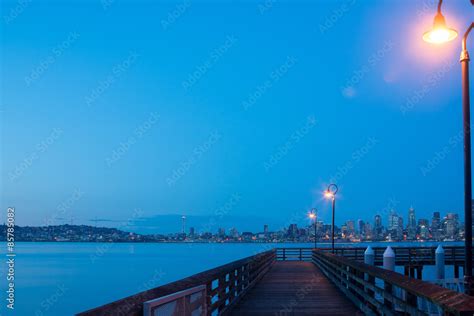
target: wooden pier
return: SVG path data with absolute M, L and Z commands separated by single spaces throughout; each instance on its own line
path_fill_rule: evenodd
M 157 287 L 79 314 L 81 316 L 102 316 L 109 315 L 144 316 L 155 315 L 178 316 L 199 315 L 203 316 L 224 315 L 261 315 L 378 315 L 474 315 L 474 297 L 453 291 L 412 277 L 377 267 L 381 263 L 380 258 L 381 249 L 376 249 L 374 266 L 363 263 L 363 248 L 339 248 L 336 254 L 332 254 L 326 249 L 296 248 L 277 248 L 212 269 L 172 283 Z M 425 247 L 416 249 L 403 247 L 394 249 L 399 256 L 396 261 L 398 265 L 409 267 L 422 264 L 434 264 L 434 248 Z M 463 255 L 459 246 L 447 251 L 446 264 L 457 266 L 462 265 Z

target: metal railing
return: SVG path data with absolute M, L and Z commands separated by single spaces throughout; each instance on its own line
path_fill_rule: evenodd
M 222 315 L 226 313 L 240 300 L 243 295 L 259 281 L 270 268 L 276 259 L 276 250 L 271 250 L 239 260 L 230 263 L 159 287 L 145 291 L 111 303 L 77 314 L 79 316 L 104 316 L 108 315 L 112 316 L 139 316 L 143 315 L 145 302 L 149 308 L 150 302 L 158 299 L 171 296 L 198 286 L 205 285 L 206 299 L 205 309 L 207 315 Z M 178 300 L 180 295 L 175 295 Z
M 442 314 L 447 315 L 473 315 L 474 309 L 474 298 L 433 284 L 405 276 L 398 273 L 362 263 L 345 257 L 314 249 L 312 257 L 313 261 L 332 282 L 367 315 L 397 315 L 401 313 L 412 315 Z

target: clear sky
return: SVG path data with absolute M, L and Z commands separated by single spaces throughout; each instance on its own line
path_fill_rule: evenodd
M 64 218 L 87 224 L 94 218 L 121 221 L 135 217 L 138 208 L 144 218 L 167 214 L 238 217 L 234 225 L 264 224 L 258 218 L 272 218 L 284 223 L 316 206 L 323 220 L 330 221 L 330 205 L 320 194 L 332 180 L 339 185 L 336 223 L 349 219 L 373 220 L 375 213 L 385 214 L 392 207 L 405 217 L 411 204 L 420 216 L 431 218 L 432 211 L 462 213 L 463 198 L 462 121 L 459 55 L 460 40 L 438 47 L 422 42 L 422 33 L 431 26 L 437 0 L 346 1 L 128 1 L 124 0 L 56 1 L 6 1 L 2 1 L 1 42 L 1 216 L 4 220 L 7 205 L 16 207 L 18 225 L 58 224 Z M 442 8 L 448 23 L 463 33 L 472 14 L 470 1 L 445 1 Z

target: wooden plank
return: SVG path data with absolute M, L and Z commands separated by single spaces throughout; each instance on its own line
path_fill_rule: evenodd
M 255 315 L 260 316 L 271 315 L 363 315 L 330 281 L 329 281 L 313 263 L 301 261 L 280 261 L 273 264 L 271 269 L 242 299 L 230 312 L 230 315 L 236 316 L 245 315 Z

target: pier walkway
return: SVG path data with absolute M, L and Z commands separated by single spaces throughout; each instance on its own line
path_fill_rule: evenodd
M 242 299 L 232 310 L 230 315 L 235 316 L 256 315 L 254 316 L 275 315 L 364 315 L 339 291 L 335 285 L 331 283 L 313 263 L 302 261 L 277 261 L 269 271 Z

